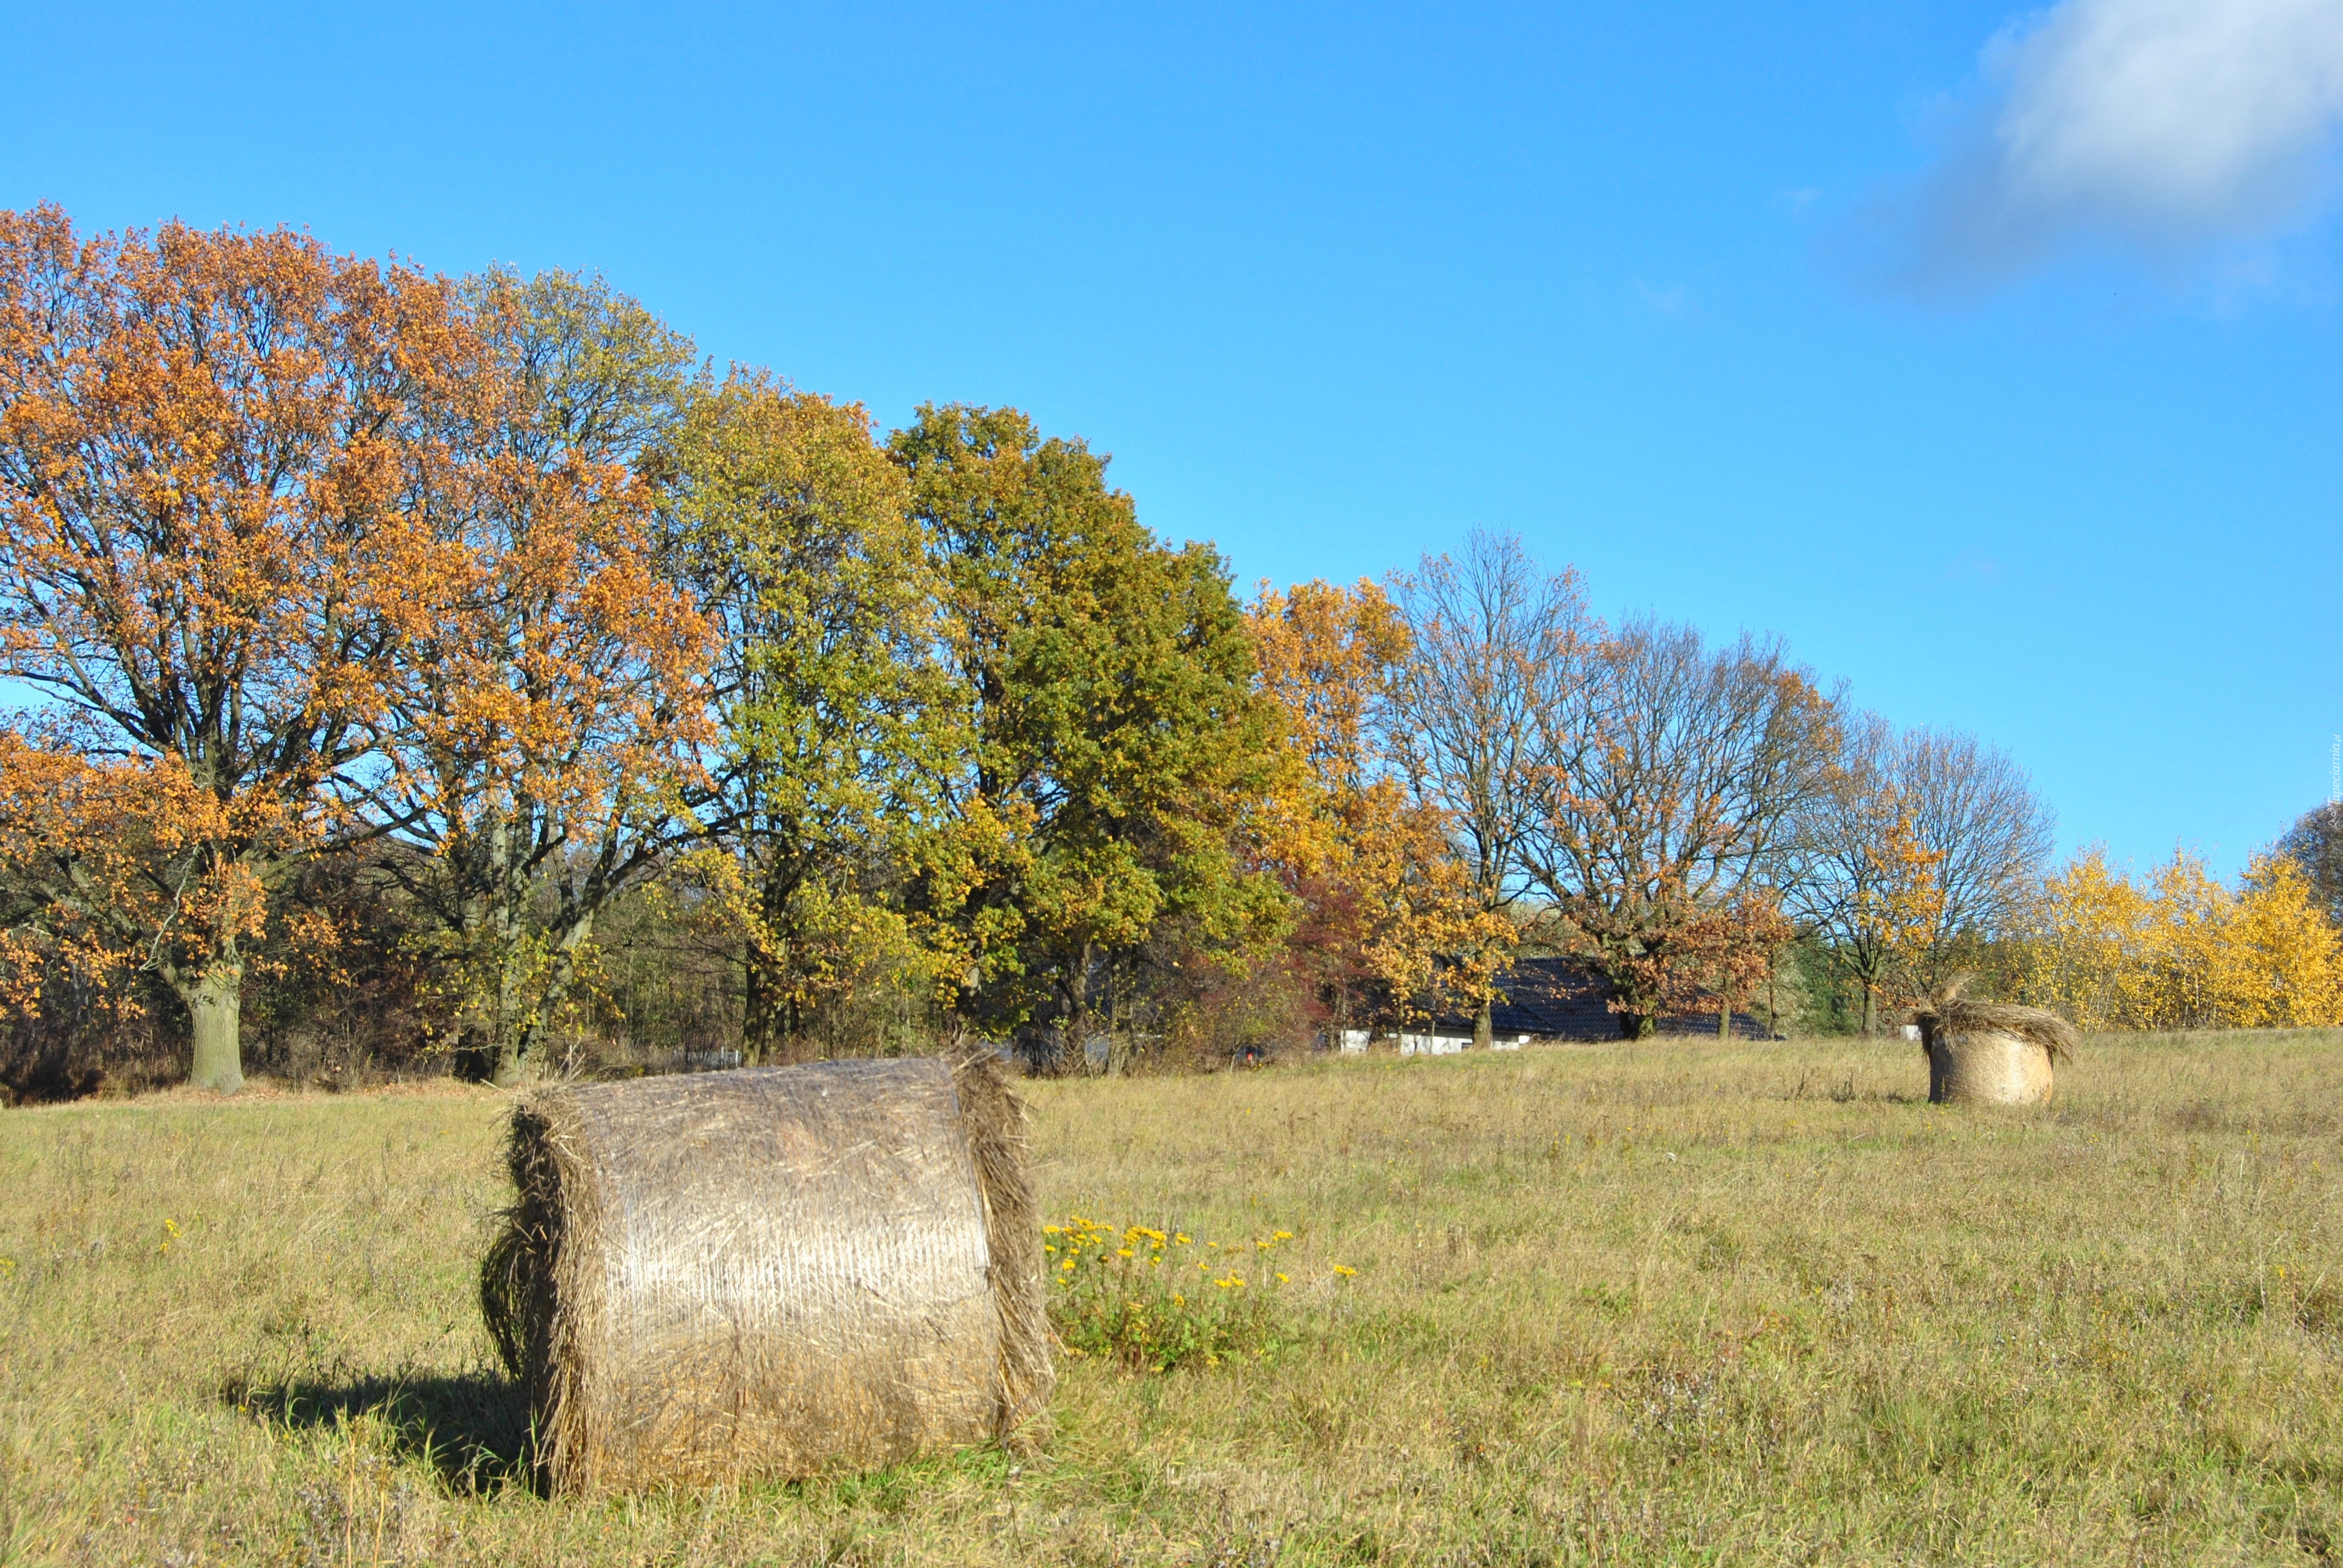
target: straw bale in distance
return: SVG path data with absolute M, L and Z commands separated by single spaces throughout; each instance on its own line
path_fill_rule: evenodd
M 986 1054 L 952 1060 L 857 1060 L 539 1090 L 515 1105 L 508 1151 L 518 1196 L 481 1268 L 482 1307 L 508 1368 L 531 1393 L 543 1469 L 554 1492 L 569 1495 L 860 1469 L 990 1439 L 1024 1447 L 1043 1438 L 1053 1381 L 1036 1205 L 1026 1170 L 1022 1110 Z
M 2070 1060 L 2079 1035 L 2072 1024 L 2052 1013 L 2026 1006 L 1970 1000 L 1964 993 L 1970 978 L 1961 975 L 1942 988 L 1914 1013 L 1930 1066 L 1931 1102 L 2022 1104 L 2047 1103 L 2054 1091 L 2053 1064 Z

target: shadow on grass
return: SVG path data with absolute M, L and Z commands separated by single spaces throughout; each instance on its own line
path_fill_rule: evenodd
M 510 1490 L 545 1496 L 526 1392 L 502 1375 L 483 1372 L 451 1376 L 424 1375 L 266 1382 L 232 1377 L 217 1392 L 224 1405 L 296 1432 L 334 1432 L 369 1419 L 387 1432 L 396 1455 L 429 1462 L 451 1493 L 485 1497 Z M 894 1514 L 945 1478 L 971 1479 L 1000 1485 L 1040 1461 L 1013 1459 L 996 1445 L 988 1443 L 871 1469 L 754 1483 L 761 1490 L 835 1511 Z
M 429 1462 L 452 1492 L 478 1496 L 512 1488 L 538 1491 L 531 1420 L 525 1390 L 501 1375 L 484 1372 L 454 1375 L 413 1375 L 263 1385 L 233 1379 L 220 1390 L 223 1402 L 295 1430 L 335 1429 L 369 1416 L 389 1431 L 396 1452 Z

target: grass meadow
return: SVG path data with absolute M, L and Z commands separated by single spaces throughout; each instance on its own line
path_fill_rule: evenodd
M 1377 1058 L 1203 1078 L 1028 1084 L 1050 1210 L 1239 1241 L 1282 1230 L 1272 1348 L 1260 1357 L 1138 1374 L 1095 1358 L 1066 1364 L 1049 1450 L 1019 1464 L 986 1450 L 861 1477 L 581 1504 L 546 1502 L 528 1487 L 525 1420 L 495 1367 L 472 1298 L 472 1267 L 502 1191 L 497 1095 L 456 1088 L 336 1097 L 158 1098 L 0 1114 L 0 1562 L 124 1563 L 2333 1563 L 2343 1551 L 2343 1036 L 2310 1033 L 2089 1040 L 2046 1111 L 1931 1108 L 1919 1050 L 1904 1043 L 1658 1041 L 1406 1061 Z

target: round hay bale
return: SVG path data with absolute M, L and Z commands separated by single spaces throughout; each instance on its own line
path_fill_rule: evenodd
M 1020 1448 L 1043 1439 L 1053 1379 L 1037 1212 L 1025 1165 L 1021 1110 L 988 1054 L 957 1060 L 852 1060 L 537 1090 L 515 1104 L 507 1151 L 518 1197 L 481 1267 L 482 1308 L 508 1369 L 527 1387 L 535 1412 L 538 1462 L 554 1493 L 566 1495 L 805 1476 L 992 1440 Z
M 2052 1097 L 2054 1082 L 2050 1056 L 2043 1048 L 2030 1040 L 1998 1032 L 1951 1032 L 1939 1036 L 1929 1048 L 1931 1102 L 2026 1105 L 2046 1103 Z
M 2030 1105 L 2048 1103 L 2054 1091 L 2053 1063 L 2070 1059 L 2077 1037 L 2074 1026 L 2053 1013 L 2024 1006 L 1971 1001 L 1960 994 L 1965 979 L 1946 987 L 1914 1013 L 1930 1068 L 1929 1100 L 1936 1103 Z

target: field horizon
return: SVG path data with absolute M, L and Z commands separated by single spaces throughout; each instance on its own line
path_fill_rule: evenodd
M 2049 1108 L 1994 1111 L 1929 1106 L 1921 1052 L 1903 1040 L 1646 1040 L 1423 1059 L 1332 1060 L 1201 1077 L 1023 1081 L 1045 1212 L 1180 1230 L 1236 1248 L 1283 1231 L 1261 1353 L 1157 1374 L 1068 1358 L 1048 1450 L 1021 1462 L 981 1449 L 866 1475 L 583 1503 L 546 1501 L 528 1485 L 526 1419 L 478 1322 L 472 1271 L 505 1191 L 498 1091 L 435 1085 L 215 1100 L 184 1091 L 0 1111 L 0 1563 L 336 1563 L 1990 1562 L 2334 1563 L 2343 1538 L 2343 1030 L 2088 1038 Z

